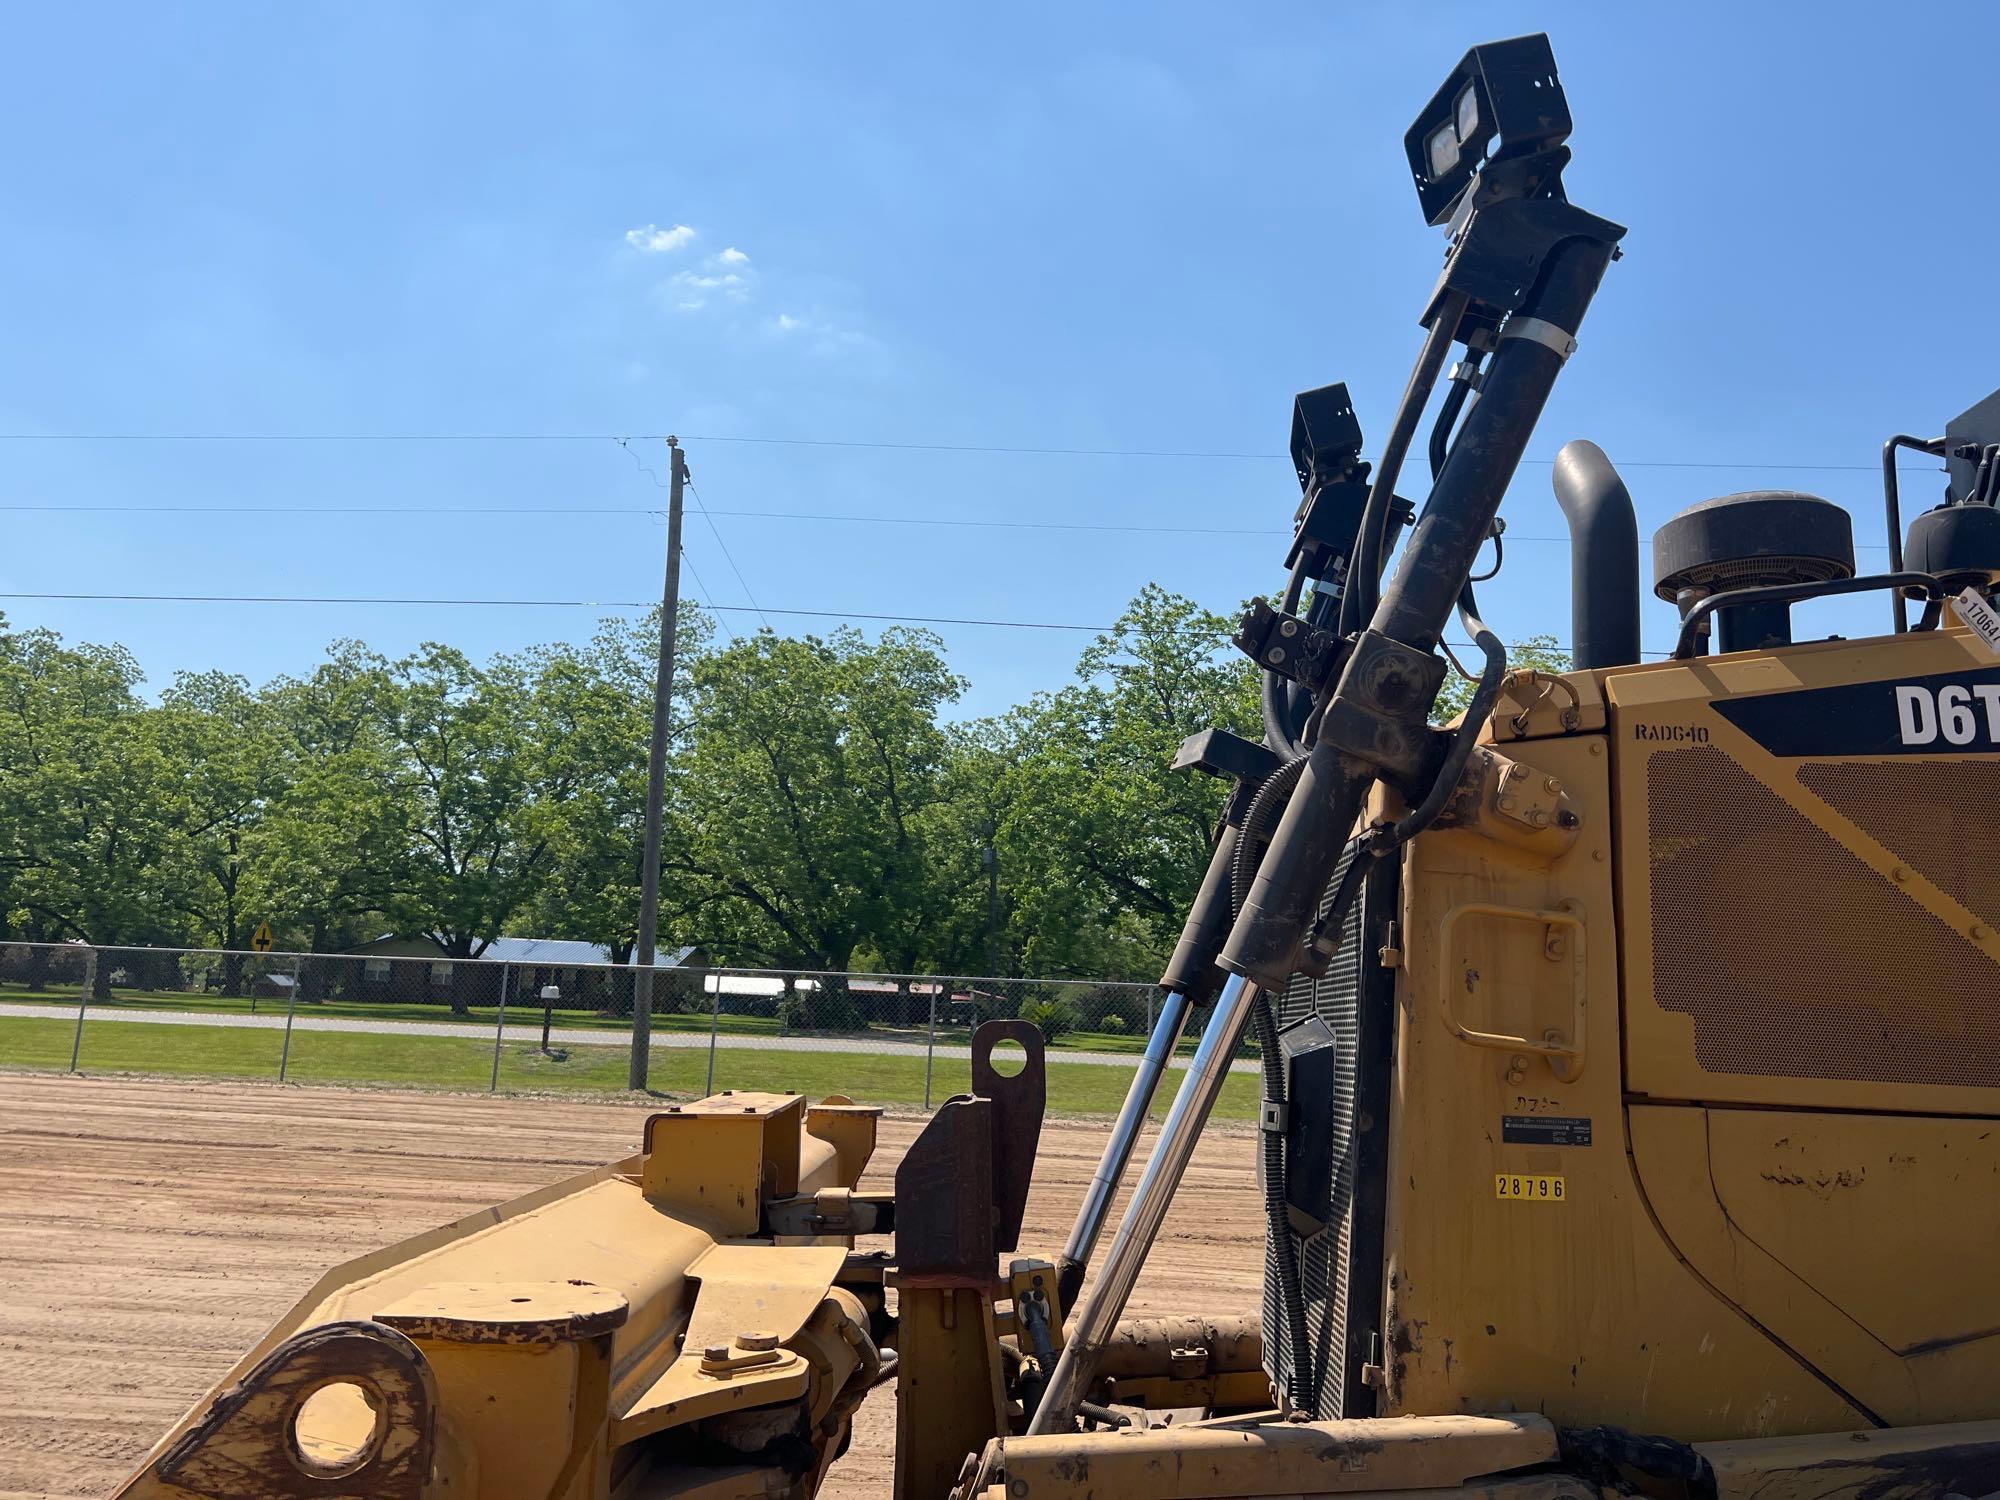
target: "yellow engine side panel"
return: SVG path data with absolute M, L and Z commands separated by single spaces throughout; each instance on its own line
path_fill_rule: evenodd
M 1633 1161 L 1663 1231 L 1698 1274 L 1879 1420 L 1896 1425 L 1975 1420 L 1992 1415 L 2000 1382 L 2000 1295 L 1991 1273 L 2000 1217 L 1991 1122 L 1639 1105 L 1629 1110 Z
M 1698 1277 L 1662 1237 L 1627 1155 L 1619 1010 L 1619 946 L 1612 878 L 1610 754 L 1601 734 L 1509 744 L 1507 752 L 1559 781 L 1584 821 L 1575 848 L 1551 864 L 1464 832 L 1428 832 L 1407 860 L 1388 1195 L 1389 1301 L 1380 1410 L 1448 1413 L 1540 1410 L 1562 1426 L 1608 1422 L 1696 1441 L 1865 1427 L 1868 1420 Z M 1561 1179 L 1562 1195 L 1500 1195 L 1515 1179 Z M 1547 1046 L 1552 1031 L 1564 1050 L 1547 1056 L 1478 1039 L 1513 1034 Z
M 1614 782 L 1618 801 L 1620 917 L 1625 949 L 1628 1087 L 1653 1099 L 2000 1117 L 2000 730 L 1969 689 L 1987 689 L 2000 720 L 2000 666 L 1966 633 L 1929 632 L 1635 668 L 1606 675 Z M 1936 731 L 1939 683 L 1961 698 L 1950 727 L 1972 732 L 1961 748 Z M 1906 743 L 1898 713 L 1908 711 L 1919 740 Z M 1900 692 L 1925 696 L 1913 711 L 1898 704 Z
M 2000 1202 L 2000 828 L 2000 665 L 1965 633 L 1931 632 L 1640 667 L 1605 676 L 1619 833 L 1617 849 L 1633 1163 L 1668 1239 L 1710 1285 L 1879 1420 L 1900 1425 L 1993 1416 L 2000 1379 L 2000 1291 L 1991 1274 Z

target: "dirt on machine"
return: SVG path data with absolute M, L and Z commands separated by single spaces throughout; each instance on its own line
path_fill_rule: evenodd
M 1627 231 L 1567 199 L 1570 108 L 1545 36 L 1471 49 L 1404 138 L 1424 219 L 1447 240 L 1412 378 L 1374 463 L 1342 384 L 1296 397 L 1290 439 L 1300 488 L 1284 594 L 1247 610 L 1236 641 L 1262 672 L 1262 741 L 1213 729 L 1186 742 L 1173 769 L 1229 783 L 1208 871 L 1162 984 L 1159 1020 L 1064 1245 L 1020 1244 L 1044 1108 L 1042 1038 L 1021 1021 L 991 1021 L 974 1037 L 973 1090 L 936 1111 L 883 1192 L 861 1190 L 879 1112 L 847 1098 L 728 1092 L 654 1113 L 629 1158 L 332 1270 L 148 1455 L 120 1497 L 373 1496 L 409 1500 L 805 1500 L 844 1451 L 861 1400 L 894 1386 L 896 1500 L 1172 1500 L 1429 1492 L 1501 1497 L 1989 1496 L 2000 1492 L 2000 476 L 2000 395 L 1882 450 L 1888 571 L 1859 575 L 1850 513 L 1790 490 L 1728 495 L 1683 510 L 1652 541 L 1652 608 L 1676 620 L 1671 655 L 1642 659 L 1640 545 L 1632 501 L 1609 459 L 1586 441 L 1562 449 L 1553 483 L 1573 536 L 1572 669 L 1515 669 L 1474 594 L 1505 494 Z M 1267 1223 L 1262 1304 L 1133 1321 L 1124 1311 L 1231 1062 L 1252 1041 L 1264 1100 L 1240 1180 Z M 1880 634 L 1810 640 L 1794 630 L 1797 605 L 1857 593 L 1879 602 Z M 1940 463 L 1943 501 L 1904 520 L 1898 454 Z M 1201 1033 L 1141 1167 L 1132 1159 L 1184 1028 Z M 1449 672 L 1469 678 L 1470 706 L 1445 728 L 1431 721 Z M 1027 1054 L 1017 1073 L 993 1065 L 1002 1042 Z

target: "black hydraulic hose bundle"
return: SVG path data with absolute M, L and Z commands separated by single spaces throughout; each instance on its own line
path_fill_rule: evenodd
M 1307 762 L 1305 754 L 1299 754 L 1268 775 L 1258 786 L 1245 813 L 1233 853 L 1230 886 L 1232 915 L 1240 910 L 1257 870 L 1262 848 L 1270 827 L 1283 809 Z
M 1297 684 L 1267 669 L 1261 672 L 1260 704 L 1267 745 L 1277 754 L 1288 759 L 1299 757 L 1305 752 L 1299 742 L 1304 719 L 1298 708 Z M 1296 610 L 1305 583 L 1305 561 L 1303 557 L 1292 568 L 1285 593 L 1279 605 L 1280 613 L 1291 614 Z

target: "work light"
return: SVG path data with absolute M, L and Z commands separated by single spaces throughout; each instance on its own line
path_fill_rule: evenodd
M 1549 155 L 1548 169 L 1558 172 L 1567 153 L 1557 153 L 1571 128 L 1571 119 L 1547 36 L 1538 34 L 1472 48 L 1426 106 L 1406 135 L 1406 152 L 1427 221 L 1435 226 L 1447 222 L 1485 164 Z

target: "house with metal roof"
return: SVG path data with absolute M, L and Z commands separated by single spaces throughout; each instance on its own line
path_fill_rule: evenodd
M 346 951 L 355 964 L 343 987 L 356 998 L 422 1003 L 450 1001 L 455 995 L 463 1004 L 536 1003 L 545 987 L 555 985 L 565 1007 L 629 1010 L 632 990 L 630 965 L 619 965 L 605 946 L 580 940 L 516 937 L 497 937 L 471 959 L 454 959 L 429 937 L 388 934 Z M 695 945 L 659 950 L 654 968 L 684 975 L 708 968 L 708 954 Z M 656 988 L 656 1003 L 670 992 Z M 699 993 L 699 980 L 694 981 L 691 993 Z

